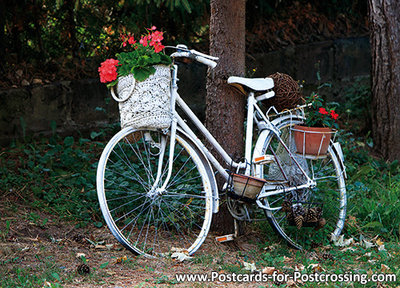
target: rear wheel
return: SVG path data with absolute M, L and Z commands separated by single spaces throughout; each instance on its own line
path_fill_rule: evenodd
M 135 130 L 131 128 L 125 128 L 115 135 L 106 146 L 100 158 L 97 174 L 97 189 L 100 206 L 105 220 L 113 235 L 128 249 L 138 254 L 142 254 L 149 257 L 162 256 L 177 250 L 182 250 L 192 254 L 197 250 L 206 238 L 211 223 L 212 213 L 212 192 L 204 158 L 192 141 L 177 131 L 176 137 L 172 175 L 165 190 L 160 190 L 168 173 L 168 165 L 170 137 L 158 130 Z M 166 146 L 162 168 L 161 179 L 156 187 L 153 187 L 157 174 L 159 160 L 163 146 Z
M 299 249 L 306 249 L 325 244 L 333 237 L 338 237 L 343 229 L 346 213 L 346 192 L 343 169 L 332 145 L 329 148 L 326 156 L 318 159 L 297 154 L 292 129 L 295 124 L 299 124 L 301 119 L 279 123 L 278 128 L 281 132 L 280 137 L 294 157 L 298 164 L 291 158 L 278 137 L 271 132 L 263 139 L 258 139 L 263 143 L 261 151 L 255 157 L 262 155 L 272 155 L 273 161 L 264 165 L 256 165 L 256 176 L 266 179 L 269 185 L 281 189 L 306 184 L 306 178 L 301 171 L 302 168 L 312 180 L 316 181 L 316 187 L 312 189 L 300 189 L 269 196 L 262 199 L 265 206 L 280 209 L 272 211 L 264 209 L 268 219 L 275 231 L 293 247 Z

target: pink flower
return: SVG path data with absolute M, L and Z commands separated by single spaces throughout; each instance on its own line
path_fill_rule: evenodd
M 157 29 L 156 26 L 152 26 L 151 29 L 152 30 L 156 30 Z
M 117 66 L 119 61 L 114 59 L 107 59 L 106 61 L 102 62 L 100 68 L 99 66 L 98 70 L 100 77 L 100 82 L 105 83 L 107 83 L 116 80 L 118 75 L 117 74 Z
M 165 46 L 158 42 L 156 42 L 154 46 L 156 54 L 157 53 L 158 53 L 162 51 L 165 47 Z
M 131 45 L 135 44 L 137 42 L 134 40 L 134 36 L 130 36 L 128 40 L 128 43 Z
M 156 31 L 152 33 L 151 36 L 152 40 L 157 41 L 155 42 L 160 42 L 164 39 L 163 36 L 163 32 L 157 31 Z
M 146 36 L 142 36 L 142 37 L 139 42 L 141 44 L 145 47 L 147 47 L 148 43 L 148 37 Z
M 321 107 L 320 109 L 319 107 L 319 113 L 324 115 L 328 115 L 329 113 L 326 109 Z

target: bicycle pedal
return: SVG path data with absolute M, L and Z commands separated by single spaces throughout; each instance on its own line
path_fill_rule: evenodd
M 217 241 L 221 243 L 227 242 L 229 241 L 233 241 L 235 237 L 235 235 L 233 234 L 226 234 L 228 235 L 220 236 L 215 238 L 216 240 Z
M 254 164 L 269 164 L 275 162 L 275 158 L 274 155 L 263 155 L 259 157 L 256 157 L 254 160 Z

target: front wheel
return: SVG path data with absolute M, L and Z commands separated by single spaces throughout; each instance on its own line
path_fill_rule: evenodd
M 185 251 L 191 255 L 198 249 L 205 239 L 210 228 L 213 207 L 211 182 L 207 173 L 207 164 L 198 149 L 189 138 L 177 131 L 173 156 L 172 175 L 165 189 L 161 189 L 168 172 L 168 162 L 170 150 L 170 136 L 158 130 L 153 130 L 126 128 L 115 135 L 106 146 L 100 158 L 97 173 L 97 189 L 100 207 L 107 225 L 119 242 L 132 252 L 149 257 L 165 256 L 175 251 Z M 162 159 L 161 178 L 156 186 L 157 173 L 160 159 Z
M 316 183 L 316 187 L 309 189 L 299 189 L 265 197 L 262 202 L 267 207 L 280 209 L 274 210 L 265 209 L 265 213 L 274 230 L 293 247 L 299 249 L 307 249 L 317 246 L 327 244 L 332 237 L 338 237 L 342 231 L 346 215 L 346 192 L 344 174 L 341 163 L 332 144 L 329 148 L 326 157 L 305 157 L 296 153 L 296 148 L 292 129 L 295 124 L 301 123 L 301 119 L 293 119 L 289 121 L 284 121 L 276 125 L 280 132 L 280 138 L 273 133 L 261 134 L 258 144 L 259 150 L 256 149 L 254 158 L 269 154 L 273 160 L 262 165 L 256 165 L 256 175 L 267 180 L 269 187 L 285 190 L 285 188 L 294 187 L 304 184 L 306 178 L 301 171 L 302 169 Z M 290 152 L 285 149 L 285 144 Z M 294 156 L 295 162 L 290 154 Z

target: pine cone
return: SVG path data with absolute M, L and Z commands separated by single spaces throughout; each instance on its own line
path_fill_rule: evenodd
M 294 206 L 293 207 L 292 209 L 294 217 L 296 218 L 298 216 L 304 216 L 305 212 L 304 214 L 304 210 L 302 206 L 298 204 Z
M 285 212 L 290 212 L 291 210 L 291 203 L 290 201 L 285 199 L 282 204 L 282 208 L 281 210 Z
M 296 216 L 294 219 L 294 221 L 296 225 L 297 229 L 301 229 L 301 228 L 303 225 L 303 220 L 304 220 L 303 216 L 299 215 L 300 216 Z
M 287 214 L 287 219 L 289 222 L 293 222 L 294 221 L 294 217 L 292 211 L 289 211 Z
M 316 222 L 318 221 L 316 208 L 309 208 L 307 212 L 306 213 L 305 222 Z
M 80 264 L 77 268 L 77 270 L 78 274 L 83 275 L 90 274 L 90 267 L 88 265 L 84 264 Z
M 323 252 L 325 253 L 322 253 L 321 257 L 323 258 L 321 259 L 328 260 L 332 260 L 335 258 L 332 256 L 333 255 L 327 252 Z
M 320 219 L 322 216 L 322 207 L 317 207 L 315 208 L 317 219 Z

